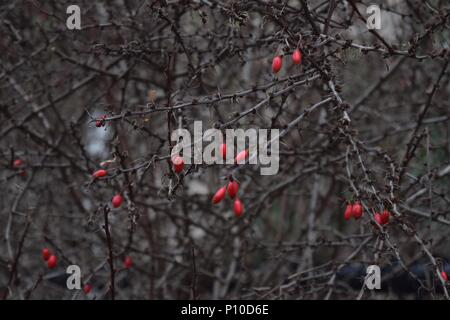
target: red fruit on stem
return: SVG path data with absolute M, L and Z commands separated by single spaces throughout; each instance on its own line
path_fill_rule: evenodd
M 444 271 L 442 271 L 441 274 L 441 276 L 446 283 L 448 281 L 448 277 L 446 272 Z
M 246 157 L 247 159 L 249 155 L 249 152 L 247 148 L 246 150 L 244 150 L 238 153 L 235 158 L 235 162 L 239 164 L 240 163 L 244 161 L 245 161 Z
M 124 267 L 127 269 L 131 268 L 133 263 L 131 258 L 130 256 L 126 256 L 124 260 Z
M 212 199 L 212 203 L 215 204 L 216 204 L 223 200 L 226 194 L 226 190 L 227 190 L 226 186 L 224 186 L 217 190 Z
M 382 224 L 387 224 L 389 221 L 390 216 L 390 212 L 386 210 L 385 209 L 381 215 L 381 218 Z
M 42 248 L 42 256 L 45 261 L 48 261 L 51 255 L 51 253 L 49 249 L 48 248 L 44 248 L 43 250 Z
M 177 173 L 179 173 L 183 170 L 184 166 L 184 162 L 183 158 L 177 155 L 172 157 L 173 170 Z
M 85 284 L 83 287 L 83 290 L 85 294 L 89 294 L 91 292 L 92 288 L 93 287 L 89 284 Z
M 220 153 L 221 157 L 225 160 L 227 156 L 226 154 L 227 150 L 227 147 L 225 143 L 224 143 L 220 145 Z
M 115 195 L 112 199 L 112 204 L 114 208 L 116 208 L 120 207 L 123 201 L 123 197 L 119 194 Z
M 279 56 L 275 56 L 272 62 L 272 71 L 275 73 L 279 72 L 282 66 L 282 58 Z
M 103 169 L 100 169 L 93 173 L 93 177 L 97 178 L 104 177 L 107 175 L 107 171 Z
M 56 267 L 57 263 L 57 259 L 55 255 L 51 255 L 47 261 L 47 265 L 49 269 L 52 269 Z
M 357 202 L 353 205 L 352 210 L 352 215 L 356 220 L 360 218 L 361 217 L 363 213 L 363 209 L 359 202 Z
M 352 216 L 352 205 L 350 204 L 349 203 L 346 207 L 346 209 L 344 214 L 344 218 L 347 222 Z
M 383 225 L 387 224 L 389 221 L 390 215 L 389 211 L 385 210 L 380 214 L 381 213 L 376 213 L 374 214 L 374 218 L 378 224 Z
M 242 214 L 244 209 L 242 202 L 238 199 L 236 199 L 234 203 L 234 210 L 235 216 L 239 218 Z
M 21 159 L 17 159 L 15 160 L 14 160 L 13 164 L 14 168 L 18 168 L 22 166 L 23 165 L 23 161 Z
M 301 64 L 302 59 L 302 55 L 300 50 L 298 49 L 294 50 L 294 51 L 292 55 L 292 59 L 293 63 L 297 65 Z
M 105 120 L 103 119 L 106 119 L 107 115 L 105 114 L 103 115 L 102 115 L 97 119 L 95 123 L 96 127 L 101 127 L 105 125 Z
M 382 220 L 381 214 L 377 213 L 375 213 L 374 216 L 375 221 L 380 225 L 383 225 Z
M 228 189 L 228 194 L 231 199 L 234 199 L 235 197 L 238 192 L 239 188 L 239 184 L 235 181 L 230 181 L 228 184 L 227 191 Z

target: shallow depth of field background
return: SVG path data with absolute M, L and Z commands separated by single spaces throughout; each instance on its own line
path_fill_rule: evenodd
M 137 299 L 443 299 L 450 298 L 439 273 L 445 269 L 450 273 L 449 231 L 450 175 L 450 95 L 449 74 L 450 4 L 444 0 L 285 1 L 52 1 L 7 1 L 0 4 L 0 297 L 8 299 L 112 299 Z M 277 128 L 286 132 L 280 141 L 280 169 L 277 175 L 261 176 L 258 166 L 187 166 L 181 175 L 174 174 L 167 157 L 170 153 L 168 136 L 175 128 L 191 129 L 195 120 L 202 120 L 204 128 Z M 226 183 L 230 174 L 240 182 L 239 197 L 246 207 L 242 218 L 235 218 L 229 198 L 217 205 L 210 204 L 214 192 Z M 66 268 L 73 263 L 81 267 L 82 281 L 93 285 L 91 294 L 66 289 Z M 374 263 L 382 268 L 382 291 L 363 290 L 364 269 Z M 125 195 L 122 207 L 108 211 L 114 270 L 112 278 L 104 217 L 115 193 Z M 382 5 L 382 29 L 369 32 L 364 21 L 368 4 Z M 82 30 L 66 29 L 66 7 L 71 4 L 80 5 Z M 362 219 L 344 221 L 346 202 L 360 200 L 365 208 Z M 40 255 L 45 246 L 58 256 L 58 266 L 50 271 Z M 390 223 L 381 229 L 374 223 L 374 213 L 385 209 L 391 211 Z M 91 174 L 109 159 L 109 176 L 93 182 Z M 274 75 L 270 66 L 275 55 L 284 55 L 282 71 Z M 303 55 L 302 66 L 292 65 L 290 54 L 299 45 Z M 95 119 L 106 114 L 106 126 L 96 127 Z M 125 255 L 133 259 L 133 268 L 123 269 Z M 15 158 L 25 161 L 22 169 L 13 168 Z

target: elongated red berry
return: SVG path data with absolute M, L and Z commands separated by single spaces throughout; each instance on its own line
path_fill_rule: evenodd
M 280 70 L 282 66 L 282 58 L 279 56 L 275 56 L 272 62 L 272 70 L 274 73 L 278 73 Z
M 442 271 L 441 274 L 441 276 L 446 283 L 448 280 L 448 276 L 446 272 L 444 271 Z
M 49 269 L 52 269 L 56 267 L 57 263 L 57 259 L 55 255 L 51 255 L 47 261 L 47 265 Z
M 234 199 L 235 197 L 238 192 L 239 188 L 239 184 L 235 181 L 230 181 L 228 184 L 227 188 L 228 194 L 231 199 Z
M 126 256 L 124 260 L 124 267 L 127 269 L 131 268 L 133 264 L 132 258 L 130 256 Z
M 356 202 L 352 207 L 352 215 L 356 220 L 360 218 L 361 217 L 363 213 L 363 209 L 359 202 Z
M 242 202 L 238 199 L 236 199 L 234 203 L 234 210 L 235 216 L 239 218 L 242 214 L 244 210 L 244 208 Z
M 89 284 L 85 284 L 83 287 L 83 290 L 85 294 L 89 294 L 91 292 L 92 288 L 93 287 Z
M 103 169 L 99 169 L 101 170 L 98 170 L 93 173 L 93 177 L 97 178 L 104 177 L 107 175 L 107 171 Z
M 23 165 L 23 161 L 20 159 L 16 159 L 15 161 L 14 159 L 13 166 L 15 168 L 19 168 Z
M 226 190 L 227 190 L 226 186 L 224 186 L 217 190 L 212 199 L 212 203 L 215 204 L 216 204 L 222 201 L 224 198 L 226 194 Z
M 177 155 L 172 157 L 173 170 L 177 173 L 183 172 L 182 171 L 184 167 L 184 162 L 183 158 Z
M 344 218 L 347 222 L 352 216 L 352 207 L 354 207 L 350 204 L 349 203 L 346 207 L 346 209 L 344 213 Z
M 220 145 L 220 153 L 221 157 L 225 160 L 227 156 L 227 145 L 224 143 Z
M 49 249 L 48 248 L 44 248 L 43 250 L 42 248 L 42 256 L 45 261 L 48 261 L 51 255 L 51 253 Z
M 293 63 L 297 65 L 301 64 L 302 59 L 302 55 L 300 50 L 298 49 L 294 50 L 294 51 L 292 55 L 292 59 Z
M 239 164 L 239 163 L 243 163 L 244 162 L 247 157 L 248 159 L 249 154 L 249 150 L 247 149 L 245 150 L 244 150 L 238 153 L 235 158 L 235 162 Z
M 114 208 L 116 208 L 120 207 L 123 201 L 123 197 L 119 194 L 115 195 L 112 199 L 112 204 Z

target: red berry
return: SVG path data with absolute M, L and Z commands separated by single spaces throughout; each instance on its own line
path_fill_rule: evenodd
M 23 161 L 20 159 L 16 159 L 15 161 L 14 159 L 13 166 L 16 168 L 18 168 L 22 166 L 23 165 Z
M 116 208 L 120 207 L 123 201 L 123 197 L 119 194 L 115 195 L 112 199 L 112 204 L 114 208 Z
M 42 248 L 42 256 L 45 261 L 48 261 L 51 255 L 51 253 L 49 249 L 48 248 L 44 248 L 43 250 Z
M 390 215 L 389 211 L 385 210 L 380 214 L 381 213 L 375 213 L 374 218 L 378 224 L 383 225 L 387 224 L 389 221 Z
M 234 210 L 235 216 L 239 218 L 242 214 L 244 209 L 242 202 L 238 199 L 236 199 L 234 203 Z
M 220 152 L 221 156 L 225 161 L 226 157 L 227 147 L 225 143 L 224 143 L 220 145 Z
M 360 218 L 361 217 L 363 213 L 363 209 L 359 202 L 357 202 L 353 205 L 352 210 L 352 215 L 356 220 Z
M 104 123 L 100 120 L 97 120 L 95 123 L 96 127 L 101 127 L 103 124 Z
M 381 218 L 382 224 L 387 224 L 389 221 L 390 216 L 390 212 L 386 210 L 385 209 L 381 215 Z
M 216 204 L 223 200 L 226 194 L 226 190 L 227 190 L 226 186 L 224 186 L 217 190 L 212 199 L 212 203 L 215 204 Z
M 279 56 L 277 56 L 273 59 L 272 64 L 272 71 L 275 73 L 279 72 L 282 66 L 282 58 Z
M 228 189 L 228 194 L 232 200 L 233 200 L 238 192 L 239 188 L 239 184 L 235 181 L 230 181 L 228 184 L 227 191 Z
M 133 263 L 131 258 L 130 256 L 126 256 L 124 260 L 124 267 L 127 269 L 131 268 Z
M 294 51 L 292 55 L 292 59 L 293 63 L 297 65 L 300 64 L 301 64 L 302 59 L 302 55 L 300 50 L 298 49 L 294 50 Z
M 381 214 L 377 213 L 375 213 L 374 216 L 375 221 L 380 225 L 383 225 L 382 220 Z
M 235 162 L 239 164 L 240 163 L 243 161 L 245 161 L 246 157 L 247 159 L 249 155 L 249 152 L 247 148 L 246 150 L 244 150 L 238 153 L 235 158 Z
M 97 178 L 104 177 L 107 175 L 107 171 L 103 169 L 100 169 L 93 173 L 93 177 Z
M 83 290 L 85 294 L 89 294 L 91 292 L 92 288 L 93 287 L 89 284 L 85 284 L 83 287 Z
M 441 274 L 441 276 L 446 283 L 448 281 L 448 277 L 446 272 L 444 271 L 442 271 Z
M 55 255 L 51 255 L 48 260 L 47 263 L 49 269 L 54 269 L 56 267 L 57 263 L 57 259 Z
M 352 214 L 352 205 L 350 204 L 348 204 L 345 211 L 344 215 L 344 219 L 347 221 L 351 218 Z
M 184 166 L 184 162 L 183 158 L 177 155 L 172 157 L 173 170 L 177 173 L 179 173 L 183 170 Z

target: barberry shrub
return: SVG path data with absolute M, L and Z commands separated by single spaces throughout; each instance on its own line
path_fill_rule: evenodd
M 7 299 L 219 299 L 371 299 L 375 296 L 362 288 L 367 264 L 379 264 L 386 282 L 375 298 L 403 298 L 448 299 L 450 178 L 449 107 L 449 1 L 119 1 L 97 2 L 80 0 L 82 30 L 68 30 L 65 21 L 68 1 L 48 0 L 25 5 L 15 1 L 1 9 L 0 66 L 0 297 Z M 219 147 L 218 154 L 231 160 L 229 164 L 214 165 L 189 161 L 187 152 L 174 150 L 171 133 L 180 128 L 193 133 L 193 121 L 202 121 L 204 130 L 215 128 L 226 134 L 227 129 L 278 129 L 280 160 L 278 174 L 263 176 L 258 166 L 247 162 L 256 152 L 247 145 Z M 80 265 L 86 294 L 69 291 L 61 280 L 68 264 Z M 365 22 L 369 3 L 382 6 L 381 29 L 369 30 Z

